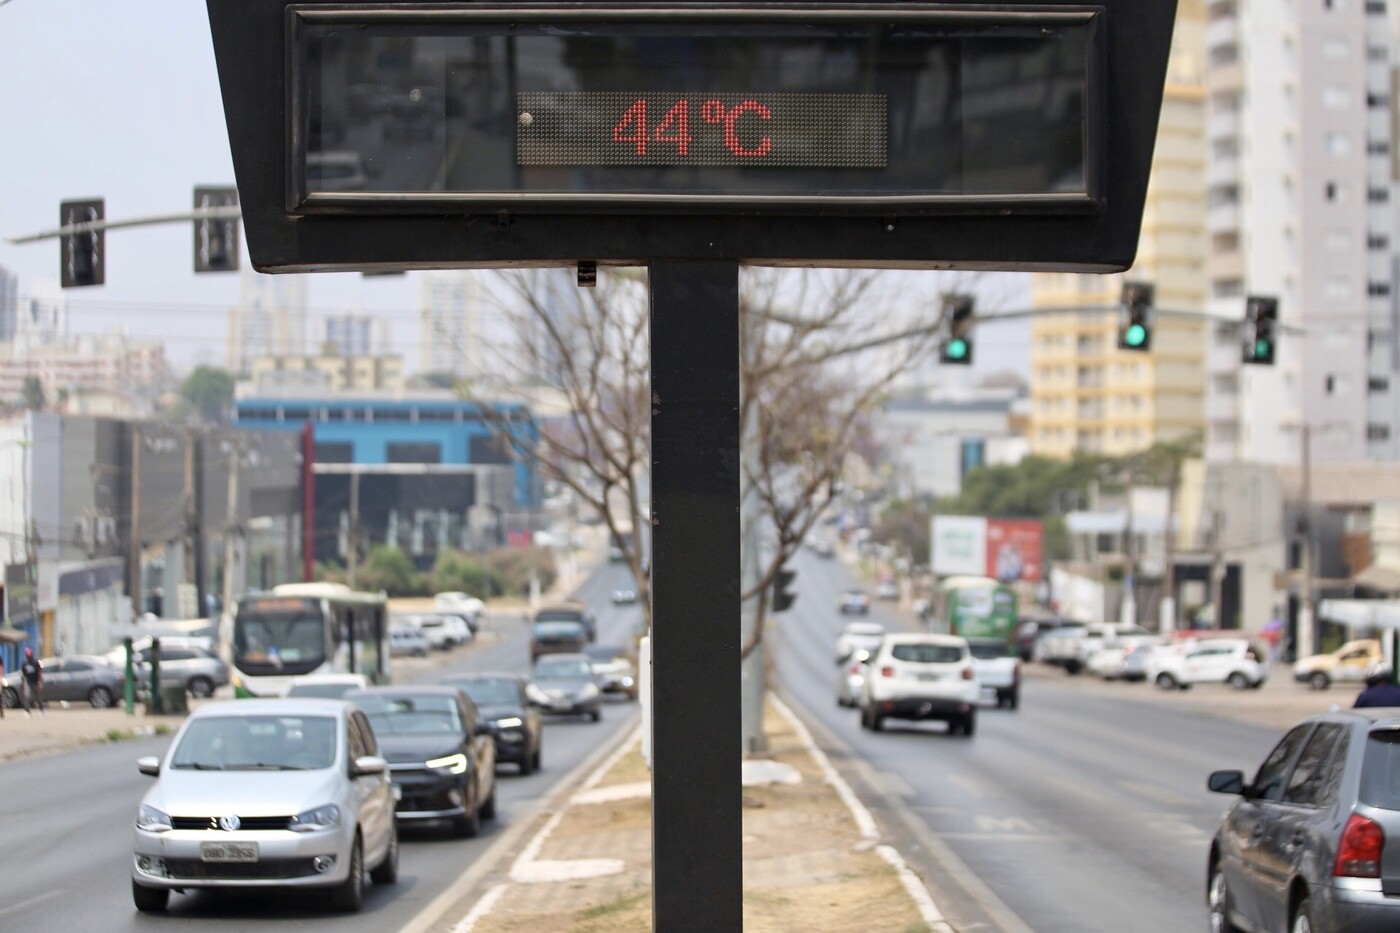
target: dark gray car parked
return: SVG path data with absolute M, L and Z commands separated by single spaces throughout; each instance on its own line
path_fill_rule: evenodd
M 1400 929 L 1400 709 L 1381 708 L 1333 712 L 1310 717 L 1291 729 L 1267 757 L 1250 782 L 1241 771 L 1217 771 L 1209 777 L 1209 789 L 1241 796 L 1226 813 L 1211 845 L 1208 866 L 1207 897 L 1212 931 L 1254 930 L 1299 933 L 1328 930 L 1376 931 Z
M 62 658 L 46 658 L 40 660 L 43 679 L 43 698 L 46 703 L 64 701 L 89 703 L 92 707 L 103 708 L 112 706 L 123 696 L 124 672 L 97 656 L 74 655 Z M 0 700 L 8 709 L 19 706 L 19 674 L 17 670 L 6 678 Z

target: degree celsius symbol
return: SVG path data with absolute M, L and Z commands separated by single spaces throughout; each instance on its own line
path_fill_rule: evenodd
M 654 127 L 649 125 L 646 99 L 638 99 L 629 106 L 613 129 L 613 141 L 632 144 L 637 156 L 645 156 L 650 143 L 674 144 L 680 157 L 688 155 L 693 136 L 690 132 L 690 100 L 683 97 L 669 108 Z M 773 115 L 770 108 L 754 100 L 744 100 L 729 109 L 718 99 L 707 99 L 699 107 L 700 123 L 722 127 L 725 146 L 735 157 L 761 159 L 771 153 L 772 138 L 764 134 L 753 147 L 745 146 L 740 137 L 738 126 L 739 118 L 751 114 L 750 120 L 770 121 Z

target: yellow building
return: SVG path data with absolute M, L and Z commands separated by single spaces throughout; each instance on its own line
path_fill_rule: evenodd
M 381 389 L 403 389 L 405 384 L 402 360 L 398 355 L 350 356 L 322 354 L 317 356 L 302 355 L 264 356 L 253 359 L 251 369 L 252 382 L 260 386 L 313 386 L 335 391 Z
M 1030 446 L 1033 453 L 1063 458 L 1077 450 L 1117 456 L 1202 430 L 1204 424 L 1205 330 L 1202 319 L 1156 315 L 1150 353 L 1117 349 L 1117 312 L 1068 310 L 1063 313 L 1036 315 L 1032 327 Z M 1034 275 L 1033 302 L 1036 308 L 1101 309 L 1117 306 L 1123 279 L 1154 283 L 1157 308 L 1200 312 L 1204 309 L 1208 285 L 1205 267 L 1206 231 L 1204 44 L 1204 0 L 1180 0 L 1136 264 L 1123 277 L 1051 273 Z

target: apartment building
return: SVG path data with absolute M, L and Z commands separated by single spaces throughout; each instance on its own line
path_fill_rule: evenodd
M 1179 7 L 1136 263 L 1125 276 L 1093 276 L 1064 273 L 1037 274 L 1033 280 L 1032 302 L 1037 309 L 1064 309 L 1058 313 L 1038 313 L 1032 324 L 1030 447 L 1037 454 L 1066 458 L 1076 450 L 1117 456 L 1200 431 L 1204 417 L 1204 320 L 1198 316 L 1206 305 L 1204 0 L 1182 0 Z M 1147 281 L 1155 285 L 1156 316 L 1150 354 L 1117 349 L 1118 304 L 1123 280 Z
M 1210 459 L 1287 464 L 1301 461 L 1302 424 L 1311 426 L 1313 459 L 1319 461 L 1395 460 L 1399 456 L 1400 330 L 1396 325 L 1393 83 L 1394 27 L 1383 0 L 1303 0 L 1290 4 L 1237 0 L 1211 0 L 1206 6 L 1209 276 L 1209 312 L 1217 319 L 1208 338 L 1206 455 Z M 1274 366 L 1241 366 L 1239 327 L 1248 293 L 1278 296 L 1283 329 Z

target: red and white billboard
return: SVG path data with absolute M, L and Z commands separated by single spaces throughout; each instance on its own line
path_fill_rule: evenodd
M 1043 575 L 1043 538 L 1041 521 L 1028 519 L 1004 519 L 961 516 L 935 516 L 932 523 L 932 569 L 938 575 L 977 575 L 991 577 L 1004 582 L 1024 581 L 1039 582 Z

